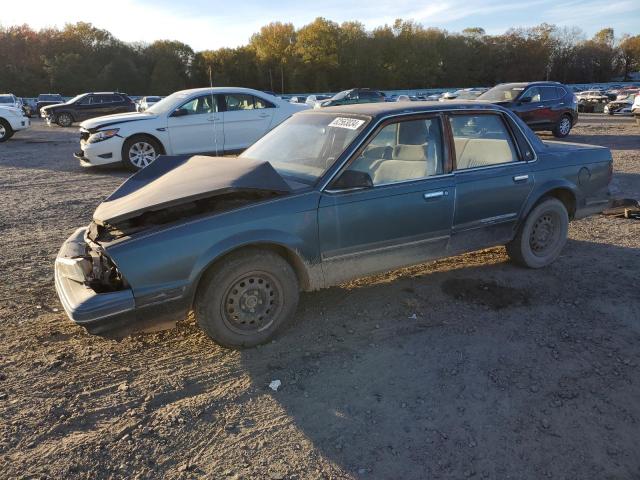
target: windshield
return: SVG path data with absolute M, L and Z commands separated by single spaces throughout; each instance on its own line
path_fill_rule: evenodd
M 159 114 L 162 113 L 167 112 L 188 99 L 188 97 L 194 92 L 184 91 L 179 91 L 170 95 L 159 101 L 149 108 L 145 109 L 145 113 Z
M 73 103 L 79 100 L 89 94 L 83 93 L 85 94 L 76 95 L 78 96 L 74 97 L 66 102 L 67 103 Z
M 0 95 L 0 103 L 14 103 L 14 99 L 13 96 L 9 95 Z
M 338 93 L 332 97 L 331 96 L 331 100 L 340 100 L 346 97 L 351 91 L 352 90 L 346 90 Z
M 492 101 L 496 102 L 503 101 L 511 101 L 516 99 L 519 94 L 523 91 L 526 85 L 505 84 L 496 86 L 488 90 L 488 91 L 477 97 L 478 100 Z
M 317 113 L 306 113 L 293 116 L 259 140 L 239 156 L 243 157 L 268 162 L 282 175 L 294 177 L 306 183 L 312 184 L 330 168 L 336 160 L 366 126 L 369 120 L 367 117 L 350 117 L 333 114 Z

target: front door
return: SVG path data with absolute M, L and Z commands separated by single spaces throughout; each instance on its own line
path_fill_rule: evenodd
M 520 98 L 528 100 L 529 101 L 517 101 L 511 109 L 526 123 L 531 127 L 542 127 L 548 123 L 550 112 L 549 107 L 542 100 L 542 95 L 541 88 L 537 87 L 530 87 L 524 92 Z
M 95 100 L 96 95 L 91 94 L 86 96 L 82 98 L 74 105 L 75 113 L 75 121 L 82 121 L 99 116 L 101 115 L 95 113 L 96 106 Z
M 449 239 L 455 198 L 455 186 L 453 176 L 444 173 L 444 153 L 441 123 L 439 117 L 429 117 L 418 120 L 390 123 L 380 130 L 348 166 L 346 170 L 357 170 L 371 175 L 373 187 L 353 190 L 328 187 L 323 193 L 320 201 L 318 216 L 321 257 L 326 284 L 333 285 L 351 279 L 404 266 L 416 264 L 445 255 Z
M 528 163 L 522 160 L 514 141 L 500 113 L 450 115 L 449 120 L 453 136 L 455 151 L 454 173 L 456 190 L 456 202 L 452 233 L 452 252 L 469 251 L 505 243 L 512 239 L 523 207 L 533 187 L 535 179 Z
M 212 153 L 221 155 L 224 150 L 224 131 L 222 114 L 218 112 L 216 95 L 199 95 L 189 100 L 175 110 L 168 118 L 167 126 L 171 143 L 172 154 Z
M 269 102 L 260 98 L 247 94 L 234 93 L 224 95 L 225 100 L 224 123 L 224 134 L 225 150 L 231 152 L 244 150 L 260 138 L 268 131 L 271 124 L 275 108 L 275 106 Z

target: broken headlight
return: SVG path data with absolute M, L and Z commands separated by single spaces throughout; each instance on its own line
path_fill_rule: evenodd
M 99 131 L 93 134 L 88 138 L 87 143 L 96 143 L 116 136 L 120 129 L 115 129 L 111 129 Z

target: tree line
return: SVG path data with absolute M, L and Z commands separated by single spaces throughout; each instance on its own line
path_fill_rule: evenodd
M 0 90 L 22 96 L 32 96 L 45 92 L 73 95 L 86 91 L 115 90 L 132 94 L 166 95 L 179 89 L 207 86 L 211 80 L 215 86 L 229 85 L 281 92 L 313 92 L 336 91 L 353 87 L 399 89 L 475 86 L 491 86 L 497 83 L 512 81 L 554 80 L 566 83 L 606 82 L 617 76 L 625 77 L 640 69 L 640 35 L 615 37 L 613 29 L 607 27 L 589 39 L 578 29 L 544 24 L 530 28 L 513 28 L 501 35 L 489 35 L 481 28 L 469 28 L 457 33 L 435 28 L 427 28 L 411 20 L 399 20 L 369 31 L 357 21 L 339 24 L 323 18 L 318 18 L 297 30 L 291 23 L 274 22 L 262 27 L 245 46 L 195 52 L 190 46 L 178 41 L 164 40 L 148 43 L 128 43 L 120 41 L 109 32 L 87 23 L 68 24 L 62 29 L 48 28 L 37 31 L 26 25 L 0 28 Z

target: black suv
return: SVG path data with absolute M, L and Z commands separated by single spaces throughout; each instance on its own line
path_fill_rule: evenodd
M 135 104 L 126 94 L 114 92 L 100 92 L 98 93 L 87 93 L 79 95 L 64 103 L 42 107 L 41 112 L 41 116 L 46 120 L 48 124 L 55 123 L 66 128 L 75 122 L 82 121 L 99 116 L 136 111 Z
M 46 106 L 64 103 L 63 97 L 59 94 L 39 94 L 36 101 L 36 111 L 40 116 L 40 109 Z
M 329 99 L 319 103 L 321 107 L 352 104 L 362 103 L 385 102 L 385 97 L 384 93 L 366 88 L 357 88 L 340 92 Z
M 572 127 L 578 120 L 577 100 L 571 89 L 557 82 L 533 82 L 529 83 L 511 83 L 499 84 L 478 97 L 478 101 L 486 101 L 506 107 L 518 115 L 531 129 L 551 131 L 554 136 L 561 138 L 568 135 Z

